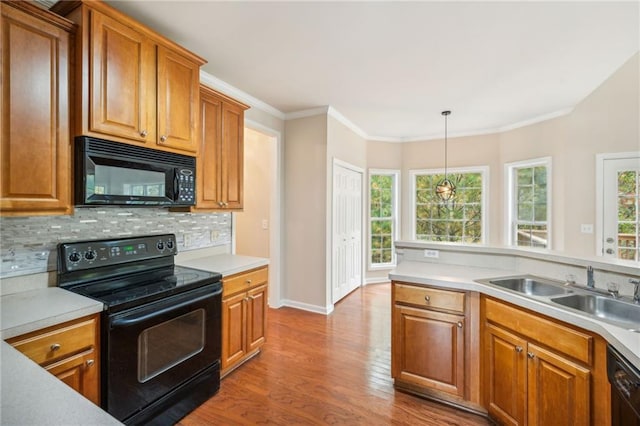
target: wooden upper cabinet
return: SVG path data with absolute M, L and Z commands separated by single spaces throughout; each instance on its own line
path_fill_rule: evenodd
M 69 214 L 72 210 L 70 180 L 70 123 L 69 88 L 72 23 L 26 2 L 12 2 L 4 1 L 0 4 L 2 16 L 2 27 L 1 112 L 0 160 L 2 169 L 0 179 L 0 210 L 3 215 Z
M 200 86 L 200 145 L 197 160 L 197 185 L 196 189 L 197 199 L 195 210 L 241 210 L 243 206 L 244 139 L 244 112 L 248 107 L 224 95 L 204 86 Z
M 89 131 L 125 138 L 143 143 L 156 140 L 155 115 L 156 94 L 155 55 L 155 45 L 142 34 L 101 13 L 91 12 L 90 50 L 92 53 L 90 63 L 91 85 L 89 92 Z
M 158 143 L 163 146 L 196 153 L 198 146 L 196 131 L 198 120 L 199 76 L 199 65 L 168 49 L 158 45 L 158 67 L 157 78 L 158 82 L 157 103 Z
M 199 69 L 206 61 L 100 1 L 60 2 L 52 8 L 79 25 L 81 34 L 76 43 L 77 53 L 76 109 L 78 113 L 75 135 L 87 135 L 194 156 L 200 144 L 197 137 L 199 96 Z

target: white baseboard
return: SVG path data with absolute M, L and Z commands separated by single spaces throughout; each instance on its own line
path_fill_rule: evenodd
M 387 277 L 369 277 L 371 278 L 366 278 L 365 281 L 364 285 L 377 284 L 386 283 L 390 282 L 390 279 Z
M 294 308 L 325 315 L 328 315 L 332 313 L 334 309 L 334 305 L 326 306 L 326 307 L 315 305 L 285 299 L 281 301 L 281 306 L 279 307 L 285 306 Z

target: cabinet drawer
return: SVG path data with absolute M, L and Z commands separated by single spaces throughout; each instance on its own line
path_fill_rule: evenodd
M 399 283 L 394 283 L 394 288 L 395 302 L 409 304 L 423 307 L 431 309 L 449 311 L 453 312 L 464 313 L 465 294 L 461 292 L 450 291 Z
M 565 325 L 532 313 L 525 312 L 517 308 L 492 299 L 485 298 L 485 315 L 487 320 L 500 325 L 539 343 L 589 365 L 592 365 L 592 352 L 593 338 L 589 335 L 573 329 Z
M 20 336 L 7 341 L 18 350 L 34 361 L 39 364 L 45 364 L 49 362 L 87 349 L 96 345 L 96 331 L 97 323 L 95 318 L 85 320 Z
M 236 293 L 250 289 L 258 285 L 265 284 L 268 280 L 268 268 L 264 268 L 258 269 L 247 272 L 234 275 L 223 279 L 223 297 L 235 294 Z

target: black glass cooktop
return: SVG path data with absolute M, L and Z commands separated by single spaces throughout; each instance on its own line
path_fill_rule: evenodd
M 117 311 L 144 304 L 207 285 L 216 283 L 220 286 L 221 274 L 178 266 L 164 268 L 116 277 L 68 287 L 68 290 L 103 302 L 109 311 Z

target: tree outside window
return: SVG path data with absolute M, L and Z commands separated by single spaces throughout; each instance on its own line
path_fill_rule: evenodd
M 618 172 L 618 233 L 617 237 L 618 243 L 618 257 L 622 259 L 639 261 L 640 259 L 638 250 L 640 238 L 640 217 L 638 212 L 638 208 L 640 201 L 640 174 L 634 170 Z
M 396 198 L 397 188 L 396 190 L 398 172 L 394 171 L 372 171 L 370 175 L 370 266 L 385 266 L 395 264 L 395 257 L 393 248 L 393 244 L 396 234 L 396 222 L 397 218 L 396 209 L 397 202 Z
M 415 172 L 414 177 L 415 203 L 415 239 L 427 241 L 444 242 L 469 243 L 474 244 L 483 242 L 484 213 L 483 199 L 484 171 L 468 171 L 448 174 L 448 178 L 456 185 L 456 196 L 447 202 L 442 202 L 435 193 L 436 184 L 444 178 L 444 174 L 428 172 Z

